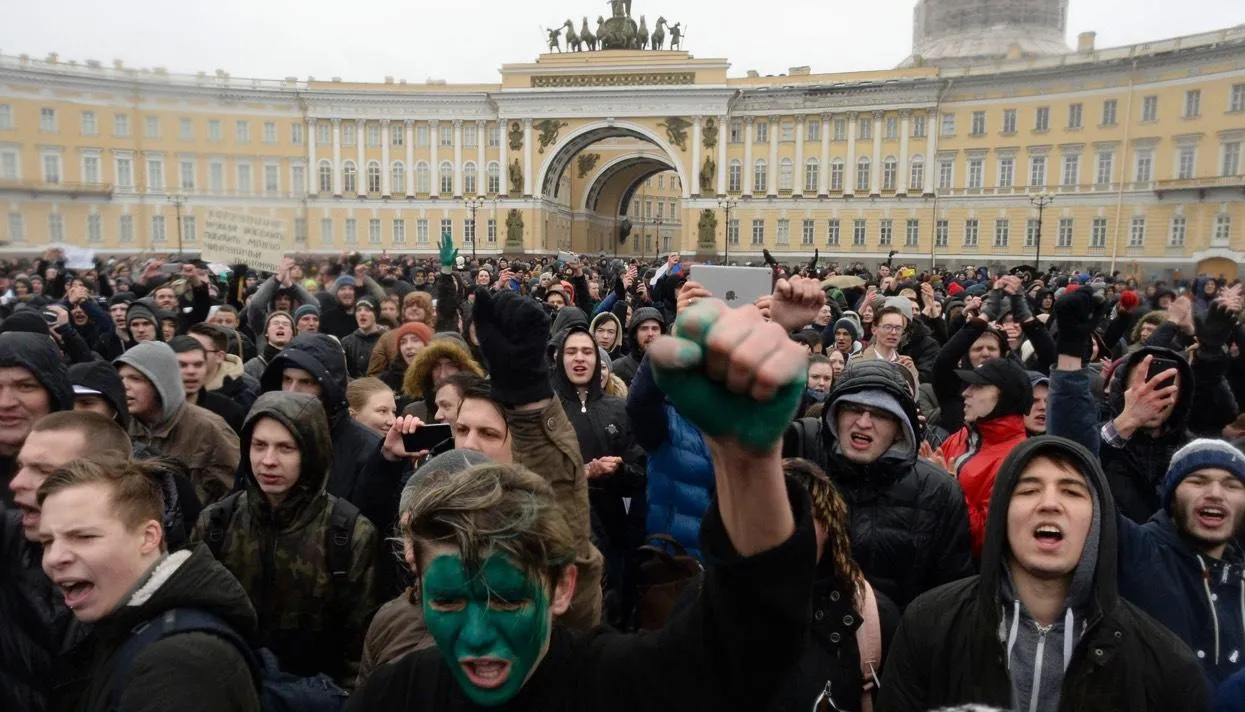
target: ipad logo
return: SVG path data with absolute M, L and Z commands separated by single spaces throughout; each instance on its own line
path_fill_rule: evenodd
M 725 295 L 725 300 L 728 302 L 733 302 L 737 300 L 737 296 L 734 290 L 728 290 Z

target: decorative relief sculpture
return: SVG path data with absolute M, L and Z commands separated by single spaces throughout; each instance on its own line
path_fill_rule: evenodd
M 664 17 L 659 17 L 650 36 L 644 16 L 640 16 L 638 26 L 631 14 L 631 0 L 606 0 L 612 11 L 609 20 L 599 15 L 595 35 L 589 30 L 587 16 L 583 18 L 580 30 L 576 33 L 572 20 L 568 20 L 555 29 L 546 29 L 549 52 L 573 52 L 603 50 L 662 50 L 669 35 L 671 50 L 679 49 L 685 33 L 681 29 L 681 22 L 670 25 Z
M 539 152 L 543 153 L 545 148 L 557 141 L 560 129 L 567 126 L 567 123 L 558 121 L 553 119 L 545 119 L 532 124 L 540 133 L 538 140 L 540 145 Z
M 582 153 L 577 157 L 578 177 L 582 179 L 595 168 L 601 156 L 597 153 Z
M 707 149 L 712 149 L 716 147 L 718 138 L 718 128 L 714 118 L 709 118 L 705 120 L 702 130 L 703 146 Z
M 717 218 L 715 212 L 709 209 L 704 209 L 701 212 L 698 222 L 698 247 L 713 247 L 716 242 L 716 236 Z
M 510 150 L 517 151 L 521 149 L 523 145 L 524 135 L 522 124 L 518 121 L 512 121 L 509 126 L 508 134 L 509 146 Z
M 507 230 L 506 247 L 522 247 L 523 243 L 524 224 L 521 212 L 517 209 L 511 209 L 507 215 L 506 224 Z
M 682 151 L 686 151 L 687 133 L 687 129 L 691 126 L 691 122 L 680 117 L 668 117 L 664 122 L 658 123 L 658 126 L 665 128 L 669 142 L 676 146 Z
M 521 195 L 523 190 L 523 171 L 519 159 L 516 157 L 508 169 L 510 188 L 510 193 L 514 195 Z
M 716 169 L 716 163 L 707 155 L 701 168 L 700 181 L 700 191 L 705 194 L 712 194 L 714 191 L 714 180 Z

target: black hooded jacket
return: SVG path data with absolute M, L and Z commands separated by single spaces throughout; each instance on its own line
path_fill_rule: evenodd
M 0 332 L 0 368 L 19 367 L 28 370 L 44 388 L 48 396 L 49 412 L 72 410 L 74 401 L 73 390 L 68 377 L 68 373 L 60 352 L 49 336 L 26 332 Z M 8 483 L 16 472 L 15 462 L 17 451 L 0 455 L 0 505 L 13 506 L 12 494 L 8 487 Z
M 956 481 L 928 462 L 917 457 L 917 443 L 907 447 L 893 447 L 868 466 L 854 464 L 841 455 L 834 428 L 828 426 L 837 401 L 847 395 L 873 390 L 889 395 L 903 406 L 914 433 L 920 433 L 915 403 L 908 394 L 905 379 L 896 366 L 879 360 L 854 361 L 828 395 L 821 420 L 802 418 L 791 425 L 784 436 L 783 457 L 803 457 L 816 463 L 830 476 L 846 500 L 850 514 L 853 556 L 871 583 L 901 608 L 920 594 L 936 586 L 971 574 L 973 570 L 970 549 L 969 521 L 964 496 Z
M 261 384 L 263 392 L 281 390 L 283 371 L 287 368 L 301 369 L 311 373 L 321 387 L 320 399 L 329 417 L 333 447 L 333 460 L 328 485 L 328 493 L 354 502 L 356 489 L 370 468 L 376 465 L 380 457 L 380 438 L 349 415 L 345 396 L 347 381 L 345 355 L 340 345 L 327 334 L 313 333 L 296 336 L 269 364 L 262 375 Z
M 642 307 L 634 310 L 632 317 L 627 327 L 625 344 L 629 351 L 628 355 L 613 361 L 611 372 L 630 386 L 645 352 L 637 343 L 636 334 L 639 326 L 646 321 L 657 321 L 663 334 L 667 332 L 666 322 L 659 310 L 653 307 Z
M 1117 535 L 1115 510 L 1103 472 L 1089 452 L 1071 441 L 1044 436 L 1029 440 L 1014 450 L 999 470 L 989 509 L 980 575 L 951 583 L 922 595 L 908 607 L 890 650 L 877 704 L 878 712 L 924 712 L 930 709 L 972 703 L 1015 709 L 1012 683 L 1007 663 L 1009 652 L 1000 636 L 1008 554 L 1007 537 L 1009 504 L 1021 473 L 1034 458 L 1049 453 L 1074 464 L 1097 494 L 1102 509 L 1093 578 L 1085 611 L 1085 629 L 1075 644 L 1063 678 L 1058 710 L 1092 710 L 1096 712 L 1165 712 L 1169 710 L 1208 710 L 1208 690 L 1192 653 L 1173 634 L 1117 595 Z
M 114 419 L 128 431 L 130 419 L 124 387 L 116 368 L 110 363 L 99 360 L 71 365 L 68 369 L 68 376 L 71 384 L 98 391 L 101 397 L 110 404 L 116 413 Z

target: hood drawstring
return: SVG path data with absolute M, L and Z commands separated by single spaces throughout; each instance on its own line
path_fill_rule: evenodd
M 1197 557 L 1202 573 L 1202 578 L 1205 592 L 1212 617 L 1213 630 L 1214 636 L 1214 663 L 1217 665 L 1219 661 L 1220 651 L 1220 629 L 1217 612 L 1214 598 L 1209 587 L 1210 572 L 1202 556 L 1198 553 Z M 1243 611 L 1245 611 L 1245 589 L 1242 589 L 1242 601 Z
M 1065 617 L 1065 626 L 1063 638 L 1063 669 L 1066 675 L 1073 652 L 1075 633 L 1075 621 L 1073 611 L 1071 607 L 1066 610 Z
M 1006 655 L 1007 669 L 1011 669 L 1012 652 L 1018 637 L 1020 616 L 1020 603 L 1018 597 L 1013 602 L 1013 611 L 1012 620 L 1009 633 L 1007 639 Z M 1004 606 L 1003 615 L 1003 621 L 1006 622 L 1006 610 Z

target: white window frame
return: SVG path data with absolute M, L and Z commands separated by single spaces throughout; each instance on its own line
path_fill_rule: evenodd
M 1186 244 L 1187 234 L 1187 218 L 1183 215 L 1174 215 L 1171 219 L 1169 227 L 1168 247 L 1182 247 Z
M 1091 225 L 1090 242 L 1089 247 L 1092 249 L 1101 249 L 1105 247 L 1107 232 L 1107 218 L 1103 217 L 1095 217 Z
M 1144 247 L 1146 227 L 1146 218 L 1142 215 L 1137 215 L 1132 217 L 1130 224 L 1129 242 L 1128 246 L 1134 248 Z
M 1074 237 L 1074 219 L 1070 217 L 1065 217 L 1060 219 L 1057 225 L 1057 231 L 1056 248 L 1071 249 Z
M 275 122 L 271 121 L 268 121 L 263 123 L 263 140 L 265 144 L 276 144 L 278 141 L 277 127 Z

